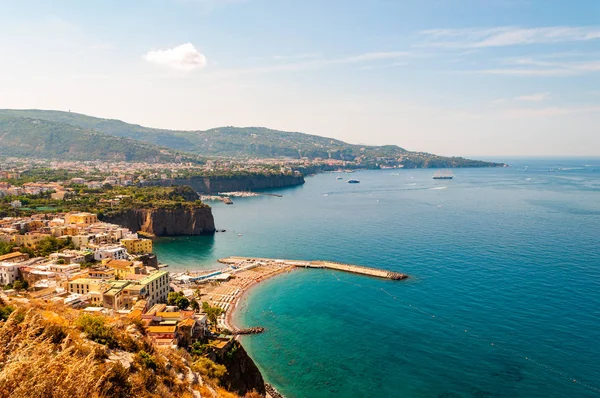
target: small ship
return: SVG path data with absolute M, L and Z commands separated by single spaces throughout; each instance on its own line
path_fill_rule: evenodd
M 434 173 L 433 179 L 440 180 L 448 180 L 453 179 L 453 175 L 451 171 L 449 170 L 442 170 Z

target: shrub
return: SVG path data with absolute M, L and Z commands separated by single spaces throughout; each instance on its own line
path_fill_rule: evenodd
M 114 333 L 110 327 L 105 325 L 105 317 L 87 314 L 82 314 L 77 320 L 76 325 L 80 330 L 84 332 L 89 339 L 103 345 L 113 348 L 117 347 L 117 344 Z
M 141 367 L 155 371 L 156 371 L 158 367 L 158 363 L 155 357 L 151 355 L 145 351 L 142 350 L 136 354 L 136 363 L 138 363 Z
M 214 380 L 219 380 L 227 374 L 227 370 L 225 366 L 217 364 L 208 358 L 204 357 L 200 357 L 200 358 L 192 364 L 192 369 L 202 375 Z
M 102 391 L 106 397 L 116 397 L 121 398 L 130 397 L 132 393 L 132 386 L 128 378 L 129 372 L 120 362 L 116 362 L 110 369 L 102 380 L 99 386 L 99 391 Z
M 53 344 L 60 344 L 67 336 L 67 334 L 62 326 L 56 325 L 49 325 L 45 330 L 45 334 L 50 340 Z
M 1 307 L 0 308 L 0 319 L 6 321 L 14 310 L 14 307 L 10 306 L 3 306 Z
M 13 288 L 18 291 L 25 289 L 25 290 L 28 289 L 29 286 L 27 281 L 16 280 L 13 285 Z
M 191 345 L 190 353 L 194 356 L 202 356 L 207 353 L 208 349 L 209 351 L 210 345 L 208 344 L 203 344 L 199 342 L 196 342 Z

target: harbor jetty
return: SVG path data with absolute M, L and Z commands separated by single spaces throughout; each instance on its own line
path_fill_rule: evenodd
M 276 264 L 285 266 L 311 268 L 323 268 L 363 275 L 394 280 L 400 280 L 408 278 L 408 275 L 387 270 L 350 264 L 328 261 L 320 261 L 288 260 L 280 259 L 258 258 L 233 256 L 225 258 L 219 260 L 219 262 L 232 266 L 247 266 L 251 264 L 264 265 Z

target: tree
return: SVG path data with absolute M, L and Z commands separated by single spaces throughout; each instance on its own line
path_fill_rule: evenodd
M 202 308 L 208 319 L 211 323 L 213 326 L 217 327 L 218 322 L 218 318 L 224 311 L 222 308 L 214 306 L 209 306 L 211 305 L 207 302 L 203 302 Z
M 13 285 L 13 288 L 18 291 L 24 289 L 28 289 L 28 282 L 26 281 L 16 280 Z
M 194 311 L 198 312 L 200 308 L 200 306 L 197 301 L 197 300 L 193 299 L 195 300 L 191 300 L 190 305 L 190 306 Z
M 185 297 L 181 297 L 177 302 L 176 306 L 180 308 L 178 309 L 185 310 L 190 305 L 190 301 Z
M 14 246 L 14 243 L 10 242 L 0 242 L 0 255 L 3 255 L 11 252 Z
M 180 294 L 179 292 L 170 292 L 169 294 L 168 292 L 167 304 L 173 306 L 171 305 L 176 305 L 177 300 Z
M 66 248 L 67 249 L 73 249 L 74 247 L 70 236 L 65 239 L 58 239 L 52 236 L 45 238 L 38 242 L 37 247 L 35 251 L 38 255 L 42 256 L 46 256 L 54 252 L 56 252 Z
M 183 310 L 187 308 L 190 304 L 190 301 L 180 292 L 170 292 L 168 295 L 167 304 L 169 305 L 176 306 L 180 309 Z

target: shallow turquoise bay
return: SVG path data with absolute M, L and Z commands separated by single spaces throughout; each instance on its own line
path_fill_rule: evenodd
M 600 160 L 516 160 L 510 169 L 456 169 L 453 181 L 433 181 L 431 170 L 364 171 L 351 174 L 323 174 L 308 178 L 304 186 L 278 191 L 284 198 L 266 197 L 239 199 L 231 206 L 213 204 L 216 226 L 228 230 L 213 237 L 163 238 L 154 246 L 159 258 L 173 269 L 213 268 L 220 257 L 239 255 L 301 259 L 326 259 L 385 268 L 410 274 L 412 278 L 401 283 L 322 270 L 296 270 L 255 287 L 240 305 L 235 322 L 245 326 L 264 326 L 265 334 L 247 337 L 242 341 L 268 381 L 289 397 L 582 397 L 600 396 L 600 267 Z M 361 184 L 346 184 L 348 178 L 360 179 Z

